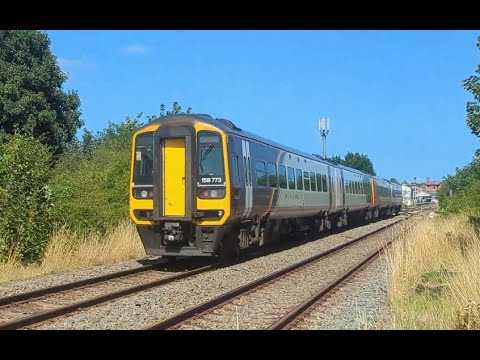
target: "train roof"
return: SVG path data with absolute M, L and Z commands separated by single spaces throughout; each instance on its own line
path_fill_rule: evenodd
M 372 175 L 359 170 L 348 167 L 323 158 L 322 156 L 315 154 L 310 154 L 273 141 L 244 130 L 235 125 L 232 121 L 222 118 L 214 118 L 207 114 L 174 114 L 157 118 L 148 123 L 147 125 L 154 123 L 159 123 L 168 120 L 174 120 L 175 118 L 182 119 L 189 118 L 193 120 L 199 120 L 216 127 L 227 133 L 251 139 L 299 155 L 312 160 L 317 161 L 362 175 L 372 177 Z M 373 176 L 374 178 L 379 179 L 378 177 Z M 386 179 L 381 179 L 388 182 Z

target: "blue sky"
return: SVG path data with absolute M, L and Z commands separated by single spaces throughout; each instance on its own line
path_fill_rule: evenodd
M 121 122 L 127 114 L 133 116 L 142 111 L 145 115 L 158 114 L 161 102 L 170 107 L 173 101 L 178 101 L 185 108 L 189 106 L 196 112 L 230 119 L 240 127 L 289 146 L 311 153 L 322 153 L 321 140 L 318 130 L 318 119 L 322 116 L 329 116 L 331 130 L 327 139 L 327 154 L 343 155 L 349 151 L 366 153 L 372 161 L 378 175 L 388 178 L 394 177 L 401 181 L 416 177 L 438 179 L 467 164 L 480 144 L 465 124 L 465 103 L 473 98 L 461 86 L 461 81 L 472 74 L 480 60 L 476 39 L 480 31 L 84 31 L 49 31 L 52 51 L 56 55 L 63 70 L 70 74 L 64 88 L 79 91 L 86 128 L 95 132 L 106 128 L 108 121 Z

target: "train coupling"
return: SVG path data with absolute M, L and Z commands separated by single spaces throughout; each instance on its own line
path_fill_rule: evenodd
M 161 232 L 162 232 L 163 236 L 163 240 L 166 242 L 183 242 L 184 238 L 184 232 L 182 228 L 180 223 L 176 222 L 166 222 Z

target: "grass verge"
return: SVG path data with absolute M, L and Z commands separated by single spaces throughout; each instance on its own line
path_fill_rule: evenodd
M 461 214 L 431 218 L 427 218 L 403 234 L 401 241 L 396 242 L 387 254 L 389 273 L 388 293 L 392 308 L 393 318 L 389 328 L 396 329 L 480 329 L 480 260 L 480 239 L 478 227 L 469 215 Z
M 97 265 L 101 265 L 129 259 L 137 258 L 146 255 L 134 224 L 127 218 L 102 236 L 94 233 L 79 233 L 71 230 L 66 226 L 55 229 L 43 259 L 40 264 L 23 265 L 14 259 L 10 259 L 0 264 L 0 284 L 31 278 L 51 273 L 79 269 Z

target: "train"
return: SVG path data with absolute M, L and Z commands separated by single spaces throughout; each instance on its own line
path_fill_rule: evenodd
M 170 261 L 178 257 L 234 257 L 247 248 L 286 240 L 297 234 L 325 233 L 334 228 L 345 227 L 351 221 L 369 222 L 399 214 L 402 203 L 401 186 L 378 176 L 373 176 L 358 170 L 337 164 L 318 155 L 306 153 L 258 136 L 236 126 L 232 121 L 203 114 L 173 114 L 152 120 L 134 133 L 132 145 L 129 205 L 131 218 L 134 222 L 147 255 L 167 257 Z

